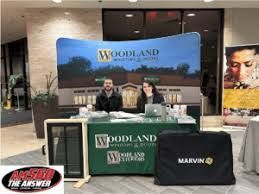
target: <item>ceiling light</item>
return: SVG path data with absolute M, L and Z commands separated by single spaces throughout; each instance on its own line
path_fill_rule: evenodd
M 66 12 L 63 13 L 66 15 L 70 15 L 70 13 L 66 11 Z
M 125 16 L 129 18 L 133 17 L 133 14 L 126 14 Z
M 51 0 L 55 3 L 61 3 L 63 1 L 61 0 Z
M 187 14 L 188 17 L 192 17 L 196 15 L 195 13 L 191 13 Z
M 141 32 L 139 30 L 135 30 L 134 33 L 137 34 Z
M 139 0 L 128 0 L 129 2 L 134 3 L 138 1 Z
M 207 29 L 202 30 L 205 32 L 206 32 L 210 31 Z
M 215 1 L 213 0 L 202 0 L 207 3 Z

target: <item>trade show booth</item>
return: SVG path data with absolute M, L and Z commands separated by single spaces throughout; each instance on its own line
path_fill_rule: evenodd
M 39 192 L 72 194 L 81 193 L 223 193 L 258 193 L 259 189 L 259 38 L 258 30 L 259 2 L 238 0 L 162 1 L 133 0 L 113 1 L 60 0 L 34 1 L 3 1 L 3 22 L 1 52 L 1 112 L 1 138 L 0 194 L 7 192 Z
M 200 38 L 198 33 L 189 33 L 180 35 L 147 40 L 114 42 L 77 40 L 62 38 L 57 41 L 57 51 L 59 98 L 59 105 L 65 109 L 70 106 L 78 109 L 78 113 L 65 115 L 66 119 L 51 119 L 45 120 L 45 135 L 47 147 L 47 162 L 51 165 L 64 165 L 65 171 L 65 177 L 67 181 L 82 180 L 88 182 L 91 175 L 109 175 L 113 174 L 126 175 L 132 174 L 139 175 L 156 175 L 156 184 L 234 184 L 233 165 L 231 139 L 217 133 L 211 134 L 199 133 L 200 129 Z M 192 170 L 181 172 L 183 182 L 170 182 L 173 175 L 169 175 L 166 179 L 161 178 L 164 166 L 169 174 L 174 169 L 174 165 L 180 169 L 182 163 L 194 163 Z M 215 153 L 215 148 L 225 141 L 229 148 L 225 149 L 226 156 Z M 206 182 L 204 177 L 209 176 L 218 170 L 218 176 Z M 181 139 L 178 146 L 172 146 L 170 142 L 175 142 L 174 138 Z M 223 159 L 227 164 L 227 170 L 221 167 Z M 203 177 L 196 174 L 203 167 Z M 148 88 L 151 88 L 151 98 L 148 94 Z M 222 179 L 225 173 L 228 173 L 227 179 Z M 194 175 L 196 179 L 185 179 Z M 171 165 L 166 165 L 163 161 L 167 161 Z M 187 155 L 180 157 L 184 151 Z M 216 141 L 210 146 L 213 139 Z M 163 140 L 162 136 L 167 139 Z

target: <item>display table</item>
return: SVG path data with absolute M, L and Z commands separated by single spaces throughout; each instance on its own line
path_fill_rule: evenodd
M 89 168 L 90 173 L 91 175 L 106 174 L 154 174 L 154 162 L 157 134 L 163 130 L 180 130 L 194 132 L 198 130 L 197 125 L 195 124 L 178 124 L 176 120 L 172 120 L 162 121 L 156 118 L 147 118 L 140 122 L 111 122 L 110 120 L 88 121 Z
M 251 171 L 257 171 L 255 172 L 259 173 L 259 128 L 259 116 L 257 116 L 249 121 L 249 122 L 244 135 L 243 142 L 241 148 L 239 157 L 239 161 L 244 163 L 244 168 Z

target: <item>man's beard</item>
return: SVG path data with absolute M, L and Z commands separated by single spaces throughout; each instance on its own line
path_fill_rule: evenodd
M 104 90 L 109 92 L 110 91 L 113 89 L 110 87 L 105 87 Z

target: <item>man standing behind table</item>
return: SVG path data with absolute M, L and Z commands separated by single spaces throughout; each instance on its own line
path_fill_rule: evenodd
M 122 97 L 119 93 L 114 91 L 113 86 L 113 81 L 110 79 L 105 79 L 103 86 L 103 89 L 101 93 L 97 95 L 95 109 L 97 111 L 104 111 L 108 112 L 115 111 L 120 111 L 122 108 Z

